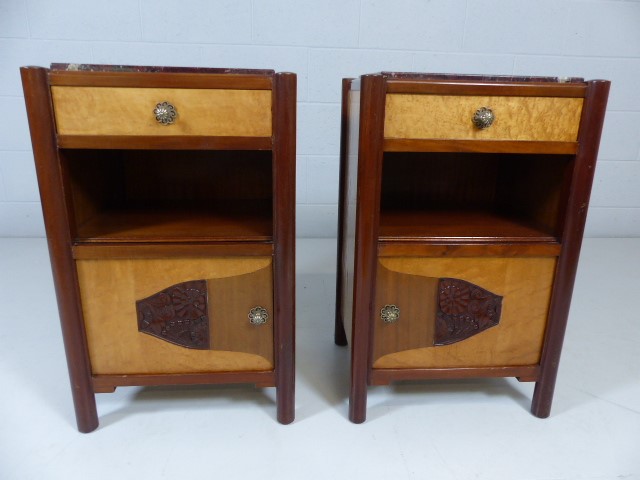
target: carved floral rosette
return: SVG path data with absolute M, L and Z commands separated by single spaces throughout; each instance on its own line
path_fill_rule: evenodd
M 207 280 L 197 280 L 176 284 L 153 295 L 136 302 L 136 309 L 138 317 L 138 330 L 142 332 L 183 347 L 195 349 L 209 349 L 210 344 L 207 289 Z
M 498 324 L 500 320 L 502 301 L 502 297 L 464 280 L 449 278 L 440 278 L 437 295 L 438 304 L 436 318 L 436 324 L 434 340 L 434 345 L 447 345 L 464 340 Z

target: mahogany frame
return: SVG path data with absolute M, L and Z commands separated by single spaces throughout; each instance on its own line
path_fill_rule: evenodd
M 78 430 L 85 433 L 95 430 L 99 423 L 94 393 L 113 391 L 117 386 L 240 383 L 252 383 L 261 387 L 276 386 L 277 420 L 284 424 L 292 423 L 295 414 L 295 205 L 296 74 L 291 73 L 276 73 L 270 70 L 239 70 L 132 67 L 119 71 L 107 66 L 93 66 L 85 71 L 66 71 L 66 65 L 52 65 L 52 69 L 37 67 L 22 67 L 21 73 L 55 287 Z M 134 251 L 148 257 L 155 254 L 170 257 L 186 255 L 254 255 L 273 254 L 274 298 L 274 352 L 275 366 L 273 371 L 224 372 L 199 374 L 147 375 L 92 375 L 74 258 L 128 258 Z M 256 250 L 244 243 L 170 244 L 113 245 L 98 252 L 102 247 L 74 245 L 72 236 L 73 208 L 65 194 L 64 177 L 60 164 L 60 148 L 195 149 L 248 149 L 272 151 L 273 187 L 273 244 L 256 244 Z M 151 86 L 185 88 L 272 89 L 272 138 L 234 137 L 139 137 L 57 136 L 50 85 L 125 86 Z
M 610 83 L 604 80 L 584 81 L 578 78 L 566 79 L 563 83 L 552 77 L 487 77 L 483 76 L 412 74 L 383 72 L 378 74 L 364 75 L 357 79 L 344 79 L 342 86 L 342 118 L 340 160 L 340 184 L 335 335 L 335 343 L 341 346 L 351 342 L 351 373 L 349 417 L 353 423 L 363 423 L 366 418 L 367 386 L 384 385 L 394 381 L 441 378 L 492 377 L 516 377 L 519 381 L 536 381 L 530 412 L 542 419 L 549 416 L 580 251 Z M 372 369 L 373 327 L 377 256 L 402 254 L 435 256 L 504 255 L 549 255 L 558 257 L 540 365 L 437 369 Z M 574 155 L 574 167 L 569 183 L 568 201 L 560 220 L 562 226 L 559 244 L 520 245 L 498 240 L 481 244 L 449 244 L 445 241 L 432 240 L 410 245 L 379 242 L 379 225 L 382 158 L 385 151 L 489 152 L 502 153 L 557 153 Z M 384 139 L 385 97 L 387 92 L 400 93 L 475 94 L 492 95 L 585 97 L 577 142 L 536 142 Z M 348 153 L 356 147 L 349 144 L 350 105 L 348 92 L 360 90 L 360 116 L 357 152 L 357 172 L 347 172 Z M 348 182 L 357 185 L 357 201 L 354 213 L 348 210 Z M 354 280 L 353 291 L 345 291 L 347 269 L 352 269 Z M 350 318 L 344 318 L 343 305 L 348 305 L 347 295 L 354 299 Z M 355 241 L 354 260 L 346 258 L 348 241 Z M 355 239 L 348 239 L 345 234 L 349 221 L 355 230 Z M 347 339 L 344 326 L 347 321 L 352 322 L 351 338 Z

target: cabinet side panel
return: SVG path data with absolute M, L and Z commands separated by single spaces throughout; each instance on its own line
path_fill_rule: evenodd
M 349 110 L 348 135 L 345 163 L 345 193 L 343 211 L 344 219 L 342 269 L 343 274 L 342 305 L 342 315 L 347 340 L 351 345 L 352 335 L 353 295 L 354 275 L 355 232 L 356 220 L 357 197 L 358 151 L 360 108 L 360 90 L 351 90 L 348 95 Z
M 500 324 L 465 340 L 449 345 L 408 350 L 380 357 L 374 364 L 374 368 L 432 368 L 510 366 L 539 364 L 540 360 L 556 262 L 556 257 L 507 258 L 424 258 L 407 257 L 403 258 L 385 258 L 380 260 L 382 265 L 391 270 L 408 274 L 439 278 L 452 277 L 470 282 L 503 297 Z
M 273 370 L 272 361 L 259 355 L 225 351 L 195 350 L 177 346 L 146 334 L 138 332 L 137 324 L 136 301 L 150 296 L 172 285 L 191 280 L 234 277 L 258 271 L 271 266 L 271 257 L 219 257 L 221 258 L 78 260 L 77 265 L 85 324 L 93 374 L 161 374 L 254 370 Z M 215 310 L 216 306 L 212 305 L 210 309 Z
M 345 78 L 342 82 L 340 148 L 338 218 L 337 241 L 337 263 L 335 315 L 334 340 L 337 345 L 344 346 L 348 344 L 347 336 L 345 331 L 343 314 L 344 292 L 345 273 L 343 269 L 343 258 L 345 249 L 346 209 L 346 193 L 348 180 L 346 172 L 347 170 L 347 152 L 349 140 L 349 118 L 350 114 L 349 109 L 350 92 L 353 79 Z

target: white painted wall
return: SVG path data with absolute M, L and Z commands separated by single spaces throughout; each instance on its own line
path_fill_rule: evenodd
M 435 72 L 575 76 L 609 79 L 613 82 L 587 229 L 588 236 L 640 236 L 640 1 L 605 0 L 314 0 L 109 0 L 0 0 L 0 236 L 40 236 L 44 233 L 18 68 L 23 65 L 46 65 L 56 62 L 267 68 L 298 73 L 298 233 L 302 236 L 332 236 L 336 233 L 340 94 L 341 77 L 386 70 Z

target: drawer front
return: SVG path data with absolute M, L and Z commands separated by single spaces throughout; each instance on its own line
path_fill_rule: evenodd
M 437 258 L 392 257 L 379 259 L 374 324 L 374 368 L 432 368 L 536 365 L 540 360 L 556 262 L 556 257 L 511 258 Z M 395 306 L 396 318 L 383 318 Z
M 51 86 L 57 130 L 60 135 L 127 135 L 242 136 L 271 137 L 271 90 L 142 88 L 79 87 L 70 86 Z M 177 113 L 173 124 L 163 124 L 158 121 L 154 112 L 157 104 L 167 101 L 174 106 Z
M 425 139 L 489 140 L 576 142 L 583 100 L 578 98 L 494 96 L 455 96 L 400 94 L 387 94 L 386 103 L 384 138 Z M 483 107 L 490 108 L 494 115 L 493 125 L 481 130 L 473 124 L 473 117 L 476 111 Z
M 238 371 L 261 371 L 273 369 L 273 290 L 271 257 L 214 257 L 179 259 L 122 259 L 78 260 L 77 267 L 84 319 L 93 374 L 157 374 Z

